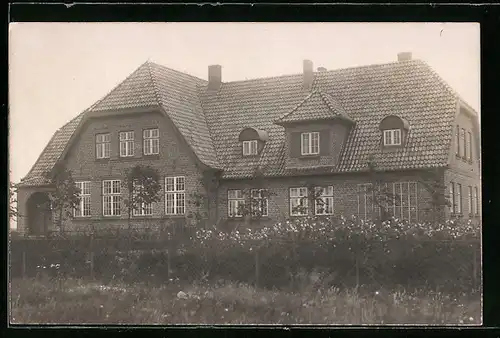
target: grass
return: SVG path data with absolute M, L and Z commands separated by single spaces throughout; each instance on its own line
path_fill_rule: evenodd
M 15 324 L 156 324 L 160 325 L 183 324 L 278 324 L 286 325 L 303 324 L 341 325 L 358 324 L 396 324 L 481 325 L 481 304 L 479 295 L 465 295 L 453 296 L 437 292 L 394 290 L 382 290 L 362 293 L 355 290 L 321 289 L 305 286 L 301 293 L 259 289 L 248 285 L 231 283 L 208 284 L 199 282 L 184 286 L 177 280 L 171 280 L 161 286 L 141 284 L 130 285 L 119 283 L 105 285 L 95 282 L 73 279 L 55 281 L 46 279 L 12 279 L 10 292 L 11 302 L 10 323 Z M 179 291 L 183 291 L 186 297 L 179 297 Z

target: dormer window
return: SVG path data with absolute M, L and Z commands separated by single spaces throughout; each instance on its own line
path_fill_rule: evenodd
M 260 154 L 263 149 L 266 142 L 268 141 L 269 137 L 266 131 L 254 128 L 248 127 L 250 128 L 245 128 L 240 132 L 239 139 L 241 143 L 241 154 L 244 156 L 256 156 Z
M 410 127 L 408 122 L 404 119 L 398 116 L 391 115 L 385 117 L 380 123 L 379 128 L 381 132 L 381 143 L 383 147 L 387 147 L 387 149 L 395 148 L 399 148 L 399 146 L 404 146 L 406 143 Z
M 401 129 L 390 129 L 388 130 L 384 130 L 384 145 L 386 146 L 397 145 L 401 145 Z
M 304 155 L 318 155 L 320 152 L 320 137 L 319 132 L 306 132 L 301 134 L 301 154 Z
M 258 145 L 257 140 L 250 140 L 248 141 L 243 141 L 243 145 L 242 143 L 243 149 L 243 156 L 250 156 L 257 155 L 258 153 Z

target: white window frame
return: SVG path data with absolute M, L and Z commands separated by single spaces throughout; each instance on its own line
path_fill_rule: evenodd
M 121 180 L 102 180 L 102 194 L 103 198 L 102 203 L 102 213 L 104 217 L 121 216 Z M 109 191 L 107 188 L 107 183 L 109 183 Z M 109 203 L 109 208 L 107 207 Z
M 153 213 L 153 207 L 152 203 L 140 203 L 142 204 L 138 208 L 134 208 L 133 211 L 133 216 L 151 216 Z M 142 189 L 143 187 L 142 185 L 138 184 L 135 182 L 133 182 L 133 193 L 136 194 L 136 191 Z
M 173 176 L 169 177 L 165 177 L 165 215 L 184 215 L 186 211 L 186 183 L 185 176 Z M 172 205 L 168 204 L 172 201 Z
M 462 206 L 463 208 L 462 201 L 462 185 L 459 183 L 457 183 L 456 186 L 456 199 L 457 203 L 456 206 L 456 213 L 458 214 L 462 214 Z
M 256 200 L 258 201 L 258 205 L 257 209 L 253 202 L 253 200 L 251 204 L 252 214 L 252 216 L 268 217 L 268 189 L 251 189 L 251 198 Z M 265 212 L 262 210 L 265 209 Z
M 96 158 L 99 159 L 109 158 L 110 156 L 110 142 L 111 140 L 110 133 L 102 133 L 100 134 L 96 134 L 95 138 L 96 150 Z
M 410 181 L 408 182 L 394 182 L 392 185 L 392 191 L 394 198 L 392 205 L 393 209 L 392 215 L 396 218 L 403 220 L 407 220 L 412 221 L 411 216 L 412 209 L 414 208 L 415 212 L 415 220 L 413 221 L 418 221 L 418 183 Z M 415 206 L 411 204 L 412 196 L 411 194 L 413 186 L 415 194 L 414 197 L 415 202 Z M 407 190 L 407 197 L 402 193 L 404 184 L 406 186 Z M 400 208 L 400 212 L 399 215 L 396 211 L 396 208 Z M 399 187 L 399 194 L 396 192 L 397 188 L 395 187 Z
M 91 217 L 91 181 L 76 181 L 75 184 L 80 190 L 79 201 L 77 207 L 73 211 L 73 217 Z
M 479 215 L 480 206 L 479 199 L 479 191 L 478 187 L 474 187 L 475 205 L 475 215 Z
M 246 203 L 243 192 L 241 189 L 228 189 L 227 193 L 228 207 L 228 217 L 231 218 L 239 218 L 243 217 L 243 209 Z
M 123 132 L 119 132 L 119 143 L 120 157 L 133 157 L 134 155 L 134 148 L 135 132 L 133 131 L 121 131 Z
M 473 158 L 472 151 L 472 142 L 473 144 L 472 136 L 472 132 L 470 131 L 468 131 L 468 155 L 467 153 L 468 160 L 472 161 L 472 156 Z
M 159 154 L 159 129 L 157 128 L 150 128 L 152 129 L 147 129 L 143 130 L 143 151 L 144 155 L 155 155 Z
M 400 145 L 401 145 L 402 136 L 401 129 L 388 129 L 383 131 L 383 141 L 385 146 Z
M 315 215 L 333 215 L 334 211 L 334 186 L 323 186 L 321 187 L 316 187 L 317 191 L 315 205 Z
M 318 132 L 303 132 L 305 133 L 301 133 L 301 154 L 304 155 L 316 155 L 320 154 L 320 133 Z
M 450 188 L 449 195 L 451 200 L 450 203 L 451 204 L 450 208 L 450 212 L 451 214 L 455 214 L 456 212 L 456 208 L 455 189 L 455 183 L 451 181 L 450 184 Z
M 462 143 L 461 152 L 460 156 L 465 159 L 467 158 L 467 146 L 466 133 L 465 128 L 461 128 L 460 135 L 460 142 Z
M 304 216 L 308 215 L 309 208 L 308 203 L 309 196 L 308 195 L 308 187 L 294 187 L 289 189 L 289 208 L 290 216 Z M 305 210 L 296 210 L 300 204 Z
M 257 155 L 258 153 L 258 144 L 257 140 L 248 140 L 242 142 L 243 152 L 243 156 L 250 156 Z
M 374 193 L 372 189 L 372 183 L 364 183 L 362 184 L 358 184 L 358 197 L 357 195 L 358 201 L 358 217 L 364 220 L 368 220 L 372 218 L 372 214 L 375 207 L 374 198 Z M 361 213 L 361 205 L 363 205 L 363 213 Z
M 470 215 L 474 215 L 474 205 L 473 192 L 473 188 L 472 186 L 468 186 L 468 190 L 469 212 Z

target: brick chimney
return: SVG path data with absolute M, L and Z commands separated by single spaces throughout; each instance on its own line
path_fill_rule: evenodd
M 314 79 L 314 75 L 313 62 L 309 60 L 304 60 L 303 63 L 303 89 L 309 92 L 312 88 L 313 83 Z
M 220 89 L 222 81 L 221 72 L 221 66 L 219 65 L 210 65 L 208 68 L 208 89 L 213 91 L 217 91 Z
M 407 61 L 413 60 L 412 59 L 412 53 L 410 52 L 400 52 L 402 53 L 398 53 L 397 58 L 398 56 L 398 62 Z

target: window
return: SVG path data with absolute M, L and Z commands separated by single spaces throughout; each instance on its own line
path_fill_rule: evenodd
M 479 204 L 479 200 L 478 189 L 476 186 L 474 189 L 475 211 L 475 215 L 479 215 L 479 208 L 480 210 Z
M 450 191 L 449 195 L 450 201 L 450 213 L 453 214 L 456 212 L 456 207 L 455 190 L 455 186 L 454 182 L 450 182 Z
M 125 132 L 121 132 L 119 133 L 120 143 L 120 157 L 129 157 L 134 156 L 134 132 L 132 131 L 127 131 Z
M 168 215 L 181 215 L 185 213 L 185 177 L 181 176 L 175 177 L 165 177 L 165 190 L 166 194 L 165 199 L 165 213 Z
M 468 132 L 468 144 L 467 148 L 469 152 L 468 156 L 468 160 L 472 161 L 472 133 L 470 132 Z
M 296 188 L 290 188 L 289 192 L 290 202 L 290 216 L 302 216 L 308 214 L 308 196 L 307 198 L 308 191 L 307 187 L 300 187 Z
M 401 145 L 401 130 L 399 129 L 393 129 L 389 130 L 384 130 L 384 145 Z
M 98 159 L 109 158 L 110 156 L 110 135 L 111 134 L 108 133 L 104 134 L 96 134 L 96 158 Z
M 252 212 L 252 216 L 256 217 L 267 216 L 268 216 L 268 193 L 267 189 L 252 189 L 251 192 L 252 201 L 251 206 Z
M 143 131 L 143 151 L 144 155 L 152 155 L 159 154 L 159 129 L 147 129 Z
M 460 142 L 460 129 L 459 125 L 456 125 L 456 155 L 459 156 L 460 156 L 461 151 Z
M 239 190 L 228 190 L 228 216 L 231 217 L 242 217 L 243 215 L 243 210 L 245 203 L 245 201 L 242 190 L 237 189 Z
M 243 155 L 246 156 L 257 155 L 257 149 L 258 143 L 257 145 L 257 140 L 251 140 L 249 141 L 243 141 Z
M 456 186 L 456 212 L 457 214 L 461 214 L 462 212 L 462 188 L 461 184 L 457 183 Z
M 304 155 L 314 155 L 319 154 L 320 150 L 319 140 L 320 136 L 319 137 L 319 132 L 310 132 L 306 133 L 302 133 L 301 136 L 301 154 Z
M 367 220 L 372 218 L 372 214 L 374 209 L 374 194 L 372 188 L 372 183 L 367 183 L 365 184 L 358 184 L 358 217 L 361 219 Z
M 392 206 L 393 212 L 393 216 L 399 219 L 411 221 L 418 221 L 417 198 L 417 182 L 397 182 L 393 183 L 392 190 L 393 201 Z
M 465 159 L 467 155 L 466 140 L 466 135 L 465 130 L 463 127 L 461 130 L 460 140 L 461 138 L 461 148 L 462 154 L 461 152 L 461 157 Z
M 121 216 L 121 180 L 103 180 L 103 216 Z
M 468 186 L 468 194 L 469 210 L 469 214 L 472 215 L 474 214 L 474 207 L 473 192 L 473 188 L 472 186 Z
M 79 201 L 78 204 L 74 210 L 74 217 L 87 217 L 91 216 L 91 181 L 82 181 L 80 182 L 75 182 L 76 186 L 80 189 Z
M 137 202 L 133 210 L 133 216 L 143 216 L 152 215 L 153 210 L 152 205 L 152 203 L 139 203 Z M 133 192 L 135 196 L 144 189 L 143 185 L 134 182 L 133 186 L 134 190 Z
M 333 199 L 334 191 L 333 186 L 327 186 L 325 187 L 316 187 L 315 204 L 315 215 L 333 215 Z

